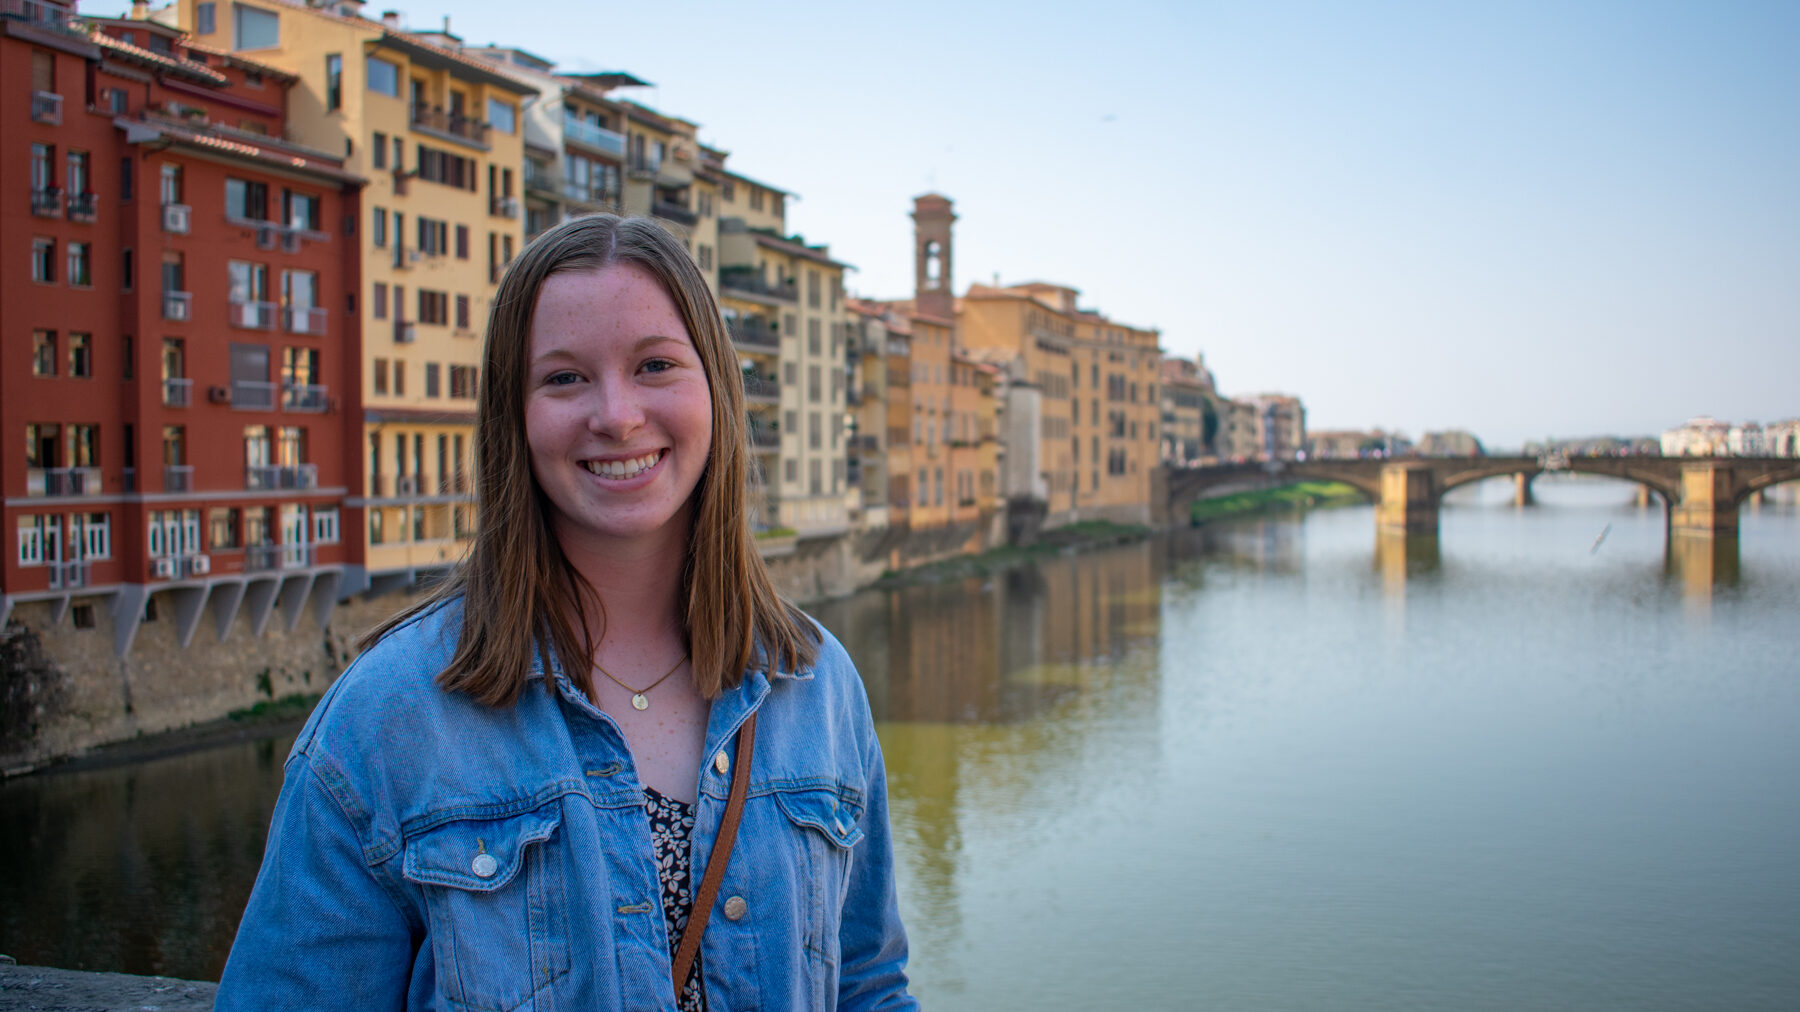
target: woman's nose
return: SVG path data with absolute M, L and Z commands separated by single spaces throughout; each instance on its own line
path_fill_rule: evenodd
M 643 410 L 638 390 L 627 378 L 610 376 L 596 384 L 589 420 L 590 431 L 616 439 L 622 439 L 643 424 Z

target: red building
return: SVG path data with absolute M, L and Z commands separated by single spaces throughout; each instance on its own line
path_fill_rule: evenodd
M 170 609 L 186 644 L 210 605 L 221 638 L 241 614 L 259 634 L 278 605 L 290 626 L 310 603 L 322 618 L 361 543 L 344 504 L 352 486 L 359 417 L 358 243 L 346 238 L 358 220 L 360 180 L 344 172 L 341 158 L 282 141 L 292 74 L 194 45 L 177 29 L 139 19 L 76 19 L 71 4 L 0 0 L 0 180 L 0 476 L 8 550 L 0 574 L 0 621 L 20 601 L 49 600 L 79 626 L 94 623 L 98 604 L 111 619 L 115 652 L 126 653 L 147 605 Z

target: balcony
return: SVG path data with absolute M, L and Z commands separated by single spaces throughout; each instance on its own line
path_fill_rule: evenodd
M 746 396 L 751 400 L 773 402 L 779 402 L 780 396 L 780 382 L 775 379 L 745 374 L 742 379 Z
M 163 319 L 171 321 L 186 321 L 190 319 L 192 297 L 191 293 L 180 291 L 165 291 L 163 295 Z
M 398 344 L 412 344 L 416 337 L 416 323 L 409 321 L 395 321 L 394 341 Z
M 283 410 L 292 412 L 323 413 L 328 409 L 329 403 L 326 386 L 321 385 L 284 384 L 282 388 L 283 397 L 282 404 Z
M 415 129 L 484 150 L 488 148 L 487 136 L 490 128 L 486 123 L 463 115 L 449 112 L 438 106 L 413 105 L 411 122 Z
M 70 194 L 67 203 L 67 216 L 69 220 L 80 223 L 92 223 L 97 220 L 97 196 L 92 192 L 85 192 L 78 194 Z
M 228 317 L 231 324 L 239 328 L 262 330 L 274 330 L 279 308 L 275 303 L 263 301 L 240 301 L 235 299 L 230 302 Z
M 617 160 L 623 160 L 625 156 L 625 138 L 618 133 L 566 115 L 563 121 L 565 141 Z
M 34 216 L 56 218 L 62 216 L 64 206 L 62 188 L 55 186 L 35 188 L 31 191 L 31 211 Z
M 725 268 L 720 273 L 720 286 L 732 292 L 785 302 L 798 302 L 798 285 L 796 279 L 780 279 L 771 283 L 753 269 L 739 268 Z
M 661 168 L 661 159 L 652 151 L 646 151 L 644 154 L 630 158 L 627 172 L 632 178 L 641 179 L 654 179 Z
M 194 491 L 193 466 L 179 465 L 166 465 L 164 468 L 163 485 L 165 492 L 179 492 L 184 493 Z
M 517 198 L 509 196 L 496 196 L 490 198 L 490 216 L 500 217 L 508 219 L 517 219 L 520 206 Z
M 74 35 L 82 35 L 81 29 L 75 18 L 74 6 L 65 7 L 36 0 L 3 0 L 0 4 L 0 16 L 10 19 L 24 21 L 37 27 L 55 30 Z
M 554 195 L 560 189 L 560 182 L 549 167 L 538 161 L 527 159 L 524 165 L 522 177 L 524 188 L 529 191 L 536 191 L 542 194 Z
M 779 452 L 781 444 L 781 440 L 779 431 L 759 425 L 752 420 L 749 425 L 749 441 L 753 449 L 760 452 Z
M 98 467 L 79 468 L 27 468 L 27 495 L 49 497 L 95 495 L 101 492 L 101 475 Z
M 258 465 L 250 465 L 245 467 L 245 489 L 250 490 L 309 490 L 317 487 L 317 464 L 303 464 L 289 467 Z
M 188 378 L 172 378 L 163 380 L 162 402 L 164 407 L 183 408 L 191 407 L 192 389 L 193 381 Z
M 692 227 L 698 224 L 699 215 L 683 205 L 669 201 L 657 200 L 652 204 L 652 212 L 654 216 Z
M 230 393 L 231 406 L 236 410 L 249 411 L 272 411 L 275 407 L 275 396 L 276 384 L 270 382 L 233 380 L 231 384 Z
M 772 324 L 767 324 L 753 317 L 729 320 L 728 330 L 734 343 L 751 349 L 777 353 L 780 348 L 780 336 Z
M 62 95 L 53 92 L 34 91 L 32 95 L 30 113 L 33 122 L 49 125 L 60 125 L 62 121 Z
M 622 213 L 620 195 L 616 192 L 603 189 L 596 189 L 565 180 L 561 188 L 561 195 L 567 200 L 580 204 L 589 209 L 613 213 Z
M 281 565 L 282 546 L 271 544 L 246 546 L 244 567 L 246 572 L 270 571 L 279 569 Z
M 50 563 L 48 567 L 49 575 L 49 590 L 66 590 L 88 586 L 90 581 L 89 564 L 84 561 L 75 561 Z
M 325 333 L 327 314 L 323 308 L 315 307 L 285 307 L 282 311 L 284 329 L 289 333 L 321 335 Z

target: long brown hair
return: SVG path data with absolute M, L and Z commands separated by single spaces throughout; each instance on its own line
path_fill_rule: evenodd
M 523 411 L 529 336 L 539 291 L 547 279 L 559 273 L 597 271 L 619 263 L 637 266 L 660 282 L 674 301 L 702 362 L 713 400 L 710 456 L 693 495 L 693 519 L 682 576 L 683 622 L 696 687 L 707 700 L 740 683 L 749 668 L 797 670 L 813 663 L 819 638 L 810 620 L 776 594 L 750 532 L 750 459 L 741 372 L 713 294 L 687 250 L 652 219 L 599 214 L 565 221 L 531 242 L 502 278 L 489 316 L 475 434 L 477 526 L 471 551 L 427 598 L 363 636 L 364 649 L 413 616 L 452 598 L 463 598 L 462 627 L 456 651 L 437 683 L 495 707 L 514 702 L 524 687 L 540 637 L 581 685 L 595 645 L 581 604 L 595 592 L 566 558 L 551 528 L 545 500 L 532 472 Z

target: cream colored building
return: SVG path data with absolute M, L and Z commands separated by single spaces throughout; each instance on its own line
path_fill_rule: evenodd
M 1243 399 L 1252 408 L 1256 450 L 1253 456 L 1257 459 L 1273 461 L 1293 460 L 1303 452 L 1306 444 L 1305 415 L 1304 408 L 1298 397 L 1280 394 L 1262 394 Z
M 482 336 L 499 273 L 524 243 L 519 199 L 524 152 L 524 107 L 536 89 L 480 60 L 460 53 L 461 41 L 447 31 L 408 32 L 392 14 L 379 21 L 360 16 L 354 2 L 311 6 L 279 0 L 179 0 L 177 23 L 204 44 L 253 57 L 301 77 L 302 85 L 289 95 L 288 121 L 295 141 L 322 150 L 345 152 L 345 169 L 368 179 L 361 221 L 354 223 L 364 279 L 355 302 L 363 337 L 360 374 L 363 411 L 361 494 L 346 503 L 363 511 L 364 577 L 376 587 L 409 582 L 418 570 L 449 565 L 463 553 L 473 527 L 470 501 L 474 414 Z

